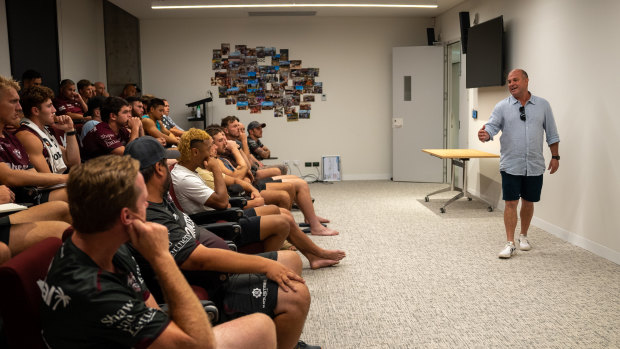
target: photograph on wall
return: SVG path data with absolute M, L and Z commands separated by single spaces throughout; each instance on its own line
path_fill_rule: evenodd
M 285 113 L 288 120 L 309 119 L 311 104 L 316 101 L 314 93 L 322 93 L 322 83 L 315 81 L 319 74 L 319 68 L 305 68 L 301 66 L 302 60 L 290 60 L 290 54 L 288 49 L 281 49 L 278 54 L 276 47 L 268 46 L 249 47 L 245 45 L 234 45 L 234 52 L 230 43 L 221 43 L 221 47 L 213 50 L 212 67 L 216 76 L 211 79 L 211 86 L 217 86 L 220 99 L 224 97 L 226 105 L 236 105 L 238 110 L 248 110 L 253 114 L 259 113 L 263 110 L 274 110 L 274 117 L 283 117 Z
M 299 115 L 295 107 L 291 107 L 293 108 L 287 108 L 285 109 L 285 113 L 287 117 L 287 121 L 296 121 L 299 119 Z
M 261 104 L 258 102 L 254 101 L 254 102 L 249 104 L 250 112 L 250 114 L 257 114 L 261 113 Z
M 275 107 L 277 108 L 274 108 L 274 117 L 283 117 L 284 113 L 284 112 L 283 108 L 279 107 Z
M 221 46 L 221 55 L 224 56 L 228 56 L 230 51 L 230 44 L 228 43 L 222 43 Z
M 274 104 L 272 101 L 262 101 L 261 104 L 261 109 L 264 110 L 273 110 Z
M 323 86 L 322 82 L 315 82 L 314 85 L 313 89 L 313 93 L 318 94 L 322 94 L 323 92 Z
M 289 60 L 289 49 L 280 49 L 280 60 L 287 61 Z
M 246 55 L 247 45 L 235 45 L 235 51 L 239 53 L 237 54 L 241 54 Z
M 237 110 L 247 110 L 248 108 L 249 103 L 247 101 L 243 102 L 244 101 L 237 101 Z

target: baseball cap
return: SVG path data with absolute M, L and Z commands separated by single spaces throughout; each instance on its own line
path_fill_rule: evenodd
M 149 167 L 160 161 L 162 159 L 176 159 L 180 157 L 180 152 L 175 149 L 166 149 L 160 144 L 158 140 L 150 136 L 144 136 L 136 139 L 128 144 L 125 149 L 124 154 L 129 155 L 135 159 L 139 160 L 141 170 Z
M 248 131 L 254 128 L 260 127 L 262 128 L 266 127 L 266 124 L 264 123 L 260 123 L 257 121 L 253 121 L 248 124 L 247 129 Z

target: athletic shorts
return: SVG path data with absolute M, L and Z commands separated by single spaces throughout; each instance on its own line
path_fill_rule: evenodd
M 281 179 L 275 180 L 273 178 L 269 177 L 267 178 L 265 178 L 254 181 L 253 185 L 257 190 L 261 191 L 266 189 L 266 184 L 269 183 L 282 183 L 282 181 Z
M 3 213 L 5 214 L 0 214 L 0 242 L 4 243 L 8 246 L 9 242 L 11 225 L 9 215 L 8 213 Z
M 240 218 L 238 222 L 241 227 L 241 233 L 234 243 L 239 247 L 241 247 L 252 243 L 261 241 L 260 236 L 260 216 L 255 216 L 253 217 L 244 217 Z
M 518 200 L 522 198 L 527 201 L 534 202 L 540 201 L 540 199 L 543 181 L 543 175 L 537 176 L 518 176 L 509 174 L 501 170 L 502 182 L 503 200 L 510 201 Z
M 34 205 L 38 205 L 49 201 L 49 197 L 51 192 L 50 190 L 40 190 L 36 188 L 30 187 L 22 187 L 14 189 L 15 195 L 15 203 L 28 203 Z
M 224 296 L 222 304 L 219 308 L 222 313 L 224 321 L 228 321 L 243 316 L 255 313 L 263 313 L 273 318 L 275 315 L 274 311 L 277 304 L 278 287 L 277 283 L 269 279 L 263 274 L 232 274 L 224 285 Z M 274 260 L 277 260 L 277 251 L 258 254 L 260 256 Z
M 248 209 L 244 209 L 243 212 L 243 216 L 247 218 L 251 217 L 255 217 L 256 216 L 256 212 L 254 208 L 250 208 Z

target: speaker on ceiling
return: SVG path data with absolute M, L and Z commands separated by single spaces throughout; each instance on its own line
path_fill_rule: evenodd
M 462 53 L 465 54 L 467 53 L 468 34 L 468 30 L 470 26 L 470 23 L 469 12 L 459 12 L 460 27 L 461 35 L 461 39 Z
M 433 46 L 433 44 L 435 41 L 435 39 L 434 28 L 427 28 L 427 42 L 429 46 Z

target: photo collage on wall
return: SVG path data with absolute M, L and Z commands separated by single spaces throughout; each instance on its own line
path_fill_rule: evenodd
M 267 113 L 273 113 L 274 117 L 286 117 L 288 121 L 296 121 L 300 119 L 310 119 L 311 103 L 316 101 L 314 94 L 323 94 L 323 83 L 315 81 L 319 74 L 319 68 L 302 68 L 302 60 L 289 60 L 289 49 L 280 49 L 278 54 L 275 47 L 261 47 L 251 48 L 246 45 L 235 45 L 233 51 L 229 43 L 222 43 L 221 48 L 213 50 L 212 68 L 216 74 L 211 79 L 211 86 L 218 86 L 219 98 L 224 98 L 226 105 L 236 106 L 237 110 L 249 110 L 251 114 Z

